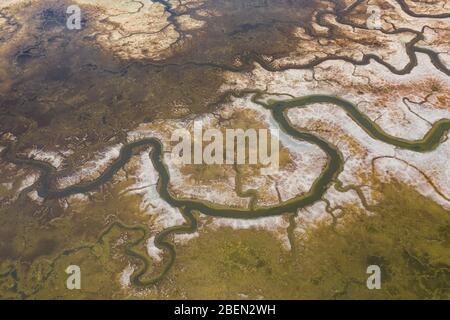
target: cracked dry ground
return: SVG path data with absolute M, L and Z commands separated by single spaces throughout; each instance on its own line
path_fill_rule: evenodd
M 448 299 L 450 283 L 450 143 L 448 136 L 450 105 L 450 0 L 169 0 L 165 1 L 93 0 L 1 0 L 0 13 L 0 298 L 13 299 L 67 298 L 238 299 L 348 299 L 357 298 Z M 270 175 L 260 175 L 260 167 L 249 165 L 181 165 L 170 160 L 171 134 L 177 128 L 192 128 L 195 120 L 202 120 L 205 128 L 284 128 L 279 117 L 288 121 L 289 129 L 280 132 L 280 171 Z M 66 29 L 66 7 L 75 4 L 82 8 L 82 30 Z M 82 276 L 81 290 L 66 290 L 67 266 L 80 265 Z M 382 290 L 367 290 L 367 266 L 376 264 L 382 271 Z M 158 168 L 154 160 L 159 149 L 165 168 Z M 378 23 L 376 29 L 367 27 L 375 12 Z M 273 110 L 290 103 L 284 114 Z M 171 180 L 162 181 L 166 169 Z

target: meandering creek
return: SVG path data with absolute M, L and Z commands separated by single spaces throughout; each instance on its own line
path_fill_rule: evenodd
M 132 157 L 134 149 L 144 146 L 151 146 L 150 158 L 159 175 L 158 188 L 159 196 L 172 206 L 180 209 L 188 224 L 172 227 L 164 230 L 155 237 L 155 245 L 159 248 L 167 251 L 170 256 L 164 267 L 163 272 L 156 277 L 148 280 L 141 279 L 146 272 L 150 264 L 149 260 L 129 247 L 127 253 L 143 260 L 143 266 L 131 276 L 131 281 L 138 286 L 144 286 L 154 284 L 162 278 L 173 264 L 176 253 L 173 244 L 166 240 L 170 234 L 195 232 L 197 224 L 192 211 L 197 211 L 205 215 L 238 219 L 252 219 L 293 213 L 299 209 L 310 205 L 321 199 L 329 187 L 336 179 L 343 169 L 344 160 L 340 152 L 335 146 L 318 136 L 294 127 L 289 120 L 286 114 L 289 109 L 303 107 L 317 103 L 327 103 L 343 109 L 353 120 L 373 138 L 397 147 L 417 152 L 426 152 L 435 149 L 443 139 L 450 128 L 450 119 L 444 119 L 436 122 L 422 139 L 410 141 L 392 136 L 383 131 L 379 126 L 359 111 L 355 105 L 348 101 L 338 97 L 325 95 L 314 95 L 286 100 L 271 100 L 265 103 L 258 100 L 262 92 L 257 91 L 246 91 L 254 94 L 252 101 L 267 109 L 271 110 L 273 118 L 286 133 L 295 139 L 302 140 L 317 145 L 327 156 L 328 160 L 325 167 L 308 192 L 274 206 L 264 207 L 257 207 L 252 210 L 245 208 L 233 208 L 212 204 L 198 200 L 179 198 L 173 195 L 169 190 L 170 178 L 169 172 L 163 160 L 163 144 L 156 138 L 147 138 L 130 143 L 122 147 L 119 157 L 97 178 L 89 182 L 73 185 L 60 189 L 54 189 L 50 188 L 55 168 L 43 161 L 19 158 L 14 155 L 12 146 L 5 153 L 7 159 L 11 162 L 33 166 L 41 171 L 41 175 L 36 185 L 39 196 L 48 199 L 63 198 L 71 195 L 93 191 L 103 184 L 109 181 Z M 147 232 L 144 227 L 140 228 L 143 232 L 143 237 L 132 246 L 142 243 L 147 236 Z M 129 227 L 117 222 L 110 226 L 108 230 L 114 226 L 128 229 L 137 227 Z

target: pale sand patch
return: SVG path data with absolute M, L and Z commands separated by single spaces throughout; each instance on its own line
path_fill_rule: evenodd
M 50 163 L 53 167 L 58 168 L 60 167 L 64 160 L 63 156 L 59 153 L 54 151 L 47 151 L 40 149 L 34 148 L 28 152 L 27 157 L 36 159 L 37 160 L 44 161 Z
M 406 139 L 417 139 L 423 136 L 431 127 L 430 122 L 434 122 L 444 118 L 450 118 L 450 111 L 448 97 L 450 93 L 450 78 L 433 66 L 427 55 L 418 53 L 418 64 L 409 75 L 396 75 L 392 73 L 385 67 L 374 61 L 364 66 L 354 66 L 350 63 L 341 61 L 327 61 L 314 68 L 314 74 L 309 70 L 288 70 L 280 72 L 269 72 L 257 64 L 252 72 L 246 74 L 227 72 L 225 76 L 225 84 L 220 88 L 224 91 L 232 89 L 237 90 L 252 89 L 265 90 L 274 94 L 274 98 L 290 99 L 287 94 L 298 97 L 316 94 L 324 94 L 338 96 L 348 100 L 357 106 L 359 110 L 380 126 L 384 131 L 394 136 Z M 263 101 L 271 98 L 269 94 Z M 436 86 L 439 91 L 432 91 Z
M 448 140 L 440 145 L 436 150 L 423 153 L 400 149 L 386 143 L 373 139 L 361 128 L 341 109 L 336 109 L 333 105 L 321 104 L 315 104 L 304 108 L 290 109 L 288 115 L 293 124 L 302 127 L 314 128 L 321 136 L 338 147 L 346 160 L 343 171 L 338 178 L 345 184 L 363 185 L 369 183 L 368 177 L 372 176 L 372 159 L 380 157 L 394 157 L 412 164 L 427 175 L 442 193 L 446 194 L 450 188 L 450 174 L 447 163 L 450 143 Z M 426 188 L 423 186 L 417 189 L 422 195 L 431 197 L 435 201 L 444 206 L 448 206 L 448 201 L 434 191 L 428 183 Z M 413 170 L 407 174 L 413 177 L 410 181 L 416 180 L 420 182 L 424 178 L 417 170 Z M 398 178 L 404 182 L 402 170 L 397 170 L 393 173 L 399 173 Z M 383 173 L 378 171 L 376 175 L 382 179 Z
M 154 242 L 155 236 L 151 236 L 147 241 L 147 245 L 146 246 L 148 255 L 157 262 L 163 261 L 162 260 L 163 251 L 161 249 L 157 248 Z
M 117 144 L 101 152 L 97 152 L 93 160 L 89 161 L 84 164 L 75 172 L 73 174 L 58 178 L 57 180 L 59 188 L 63 188 L 71 185 L 80 183 L 86 181 L 92 180 L 96 178 L 104 171 L 119 157 L 121 148 L 122 148 L 123 144 Z
M 265 230 L 273 232 L 282 243 L 284 248 L 289 251 L 291 248 L 287 234 L 287 229 L 289 225 L 286 217 L 282 216 L 276 216 L 272 217 L 258 218 L 249 220 L 245 219 L 219 218 L 214 218 L 208 226 L 215 228 L 228 227 L 238 230 L 242 229 L 246 229 Z
M 161 199 L 157 191 L 158 172 L 154 168 L 147 151 L 140 154 L 140 163 L 135 176 L 136 183 L 129 187 L 132 192 L 133 193 L 142 195 L 143 199 L 140 207 L 150 215 L 156 217 L 153 229 L 161 231 L 163 229 L 174 226 L 183 224 L 185 221 L 178 208 L 171 207 L 168 203 Z
M 130 278 L 134 271 L 134 267 L 130 265 L 128 265 L 122 272 L 120 276 L 120 282 L 121 286 L 123 289 L 128 288 L 132 285 L 131 284 Z
M 118 0 L 114 1 L 102 0 L 75 0 L 80 5 L 88 5 L 89 13 L 93 18 L 91 19 L 95 24 L 96 39 L 101 46 L 113 52 L 120 57 L 124 59 L 149 59 L 160 60 L 166 58 L 171 55 L 173 50 L 172 46 L 176 45 L 179 41 L 183 42 L 183 35 L 178 32 L 175 26 L 169 19 L 170 14 L 165 9 L 163 4 L 149 1 L 141 2 L 131 2 L 127 0 Z M 182 31 L 186 31 L 198 29 L 204 27 L 205 23 L 186 15 L 181 15 L 175 18 Z

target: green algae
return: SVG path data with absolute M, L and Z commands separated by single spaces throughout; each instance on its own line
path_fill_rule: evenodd
M 280 241 L 267 231 L 222 229 L 207 231 L 178 250 L 177 263 L 169 277 L 175 285 L 172 292 L 176 298 L 214 298 L 237 299 L 241 298 L 296 299 L 449 299 L 450 274 L 449 235 L 450 219 L 447 211 L 429 199 L 422 196 L 408 186 L 397 184 L 382 185 L 383 197 L 373 213 L 368 214 L 355 207 L 347 207 L 335 227 L 323 221 L 295 239 L 295 253 L 284 250 Z M 382 289 L 370 290 L 366 287 L 367 267 L 373 264 L 379 265 L 382 272 Z

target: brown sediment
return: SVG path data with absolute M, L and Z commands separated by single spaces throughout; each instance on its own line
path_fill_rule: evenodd
M 253 61 L 257 61 L 268 70 L 282 70 L 292 68 L 308 68 L 328 59 L 342 59 L 357 64 L 366 64 L 372 58 L 389 67 L 392 72 L 407 73 L 416 63 L 413 44 L 421 39 L 420 34 L 412 32 L 416 37 L 406 48 L 411 61 L 403 70 L 399 71 L 374 54 L 365 54 L 361 60 L 330 50 L 321 45 L 315 49 L 323 50 L 321 55 L 304 64 L 297 63 L 294 56 L 291 62 L 285 63 L 281 62 L 304 46 L 311 48 L 315 38 L 330 41 L 337 49 L 373 45 L 374 36 L 367 32 L 367 37 L 356 37 L 347 35 L 342 26 L 338 28 L 327 20 L 327 14 L 336 12 L 337 21 L 342 22 L 342 17 L 359 8 L 359 2 L 344 11 L 341 4 L 335 9 L 333 3 L 325 2 L 271 0 L 250 2 L 232 1 L 199 2 L 189 6 L 173 6 L 163 1 L 167 23 L 174 24 L 180 35 L 187 39 L 156 60 L 148 59 L 125 59 L 116 56 L 114 49 L 108 50 L 99 46 L 95 16 L 105 8 L 99 6 L 85 5 L 87 12 L 82 30 L 74 33 L 65 29 L 64 24 L 66 1 L 42 2 L 14 11 L 24 21 L 36 21 L 27 26 L 27 35 L 20 35 L 5 54 L 13 63 L 5 83 L 9 83 L 0 102 L 2 131 L 22 135 L 27 127 L 10 119 L 24 117 L 30 120 L 28 135 L 22 138 L 18 150 L 34 145 L 41 145 L 44 140 L 48 146 L 65 145 L 78 151 L 66 162 L 73 163 L 67 172 L 84 162 L 96 150 L 107 144 L 117 143 L 123 138 L 124 132 L 143 122 L 169 117 L 180 117 L 211 111 L 217 101 L 221 100 L 220 88 L 223 81 L 222 70 L 244 71 L 251 70 Z M 178 21 L 179 17 L 188 17 L 205 23 L 204 27 L 184 30 Z M 319 8 L 316 22 L 330 30 L 326 36 L 318 36 L 310 27 L 313 14 Z M 310 39 L 293 38 L 293 34 L 301 27 Z M 405 29 L 393 33 L 410 32 Z
M 288 18 L 303 23 L 312 9 L 302 3 L 291 4 L 283 1 L 271 1 L 265 6 L 257 9 L 256 13 L 236 2 L 230 7 L 224 2 L 214 2 L 201 5 L 203 10 L 222 12 L 220 17 L 200 17 L 208 23 L 208 27 L 182 32 L 190 35 L 190 40 L 157 62 L 147 59 L 123 59 L 99 45 L 96 39 L 95 13 L 102 8 L 86 7 L 82 31 L 71 31 L 66 29 L 65 24 L 67 1 L 44 1 L 17 9 L 9 8 L 10 14 L 15 15 L 22 25 L 26 22 L 26 30 L 5 44 L 6 48 L 1 52 L 8 63 L 8 73 L 3 75 L 0 102 L 0 133 L 11 132 L 19 138 L 18 151 L 34 146 L 57 149 L 61 146 L 78 151 L 66 161 L 72 164 L 65 170 L 69 172 L 84 162 L 97 150 L 120 141 L 126 131 L 135 127 L 140 123 L 162 118 L 182 117 L 211 111 L 215 102 L 221 99 L 222 69 L 238 70 L 251 67 L 247 65 L 235 66 L 235 60 L 253 50 L 259 54 L 279 56 L 287 54 L 295 44 L 289 41 L 291 24 L 282 22 L 283 13 L 292 6 L 303 10 L 291 10 Z M 265 21 L 272 16 L 274 21 Z
M 423 43 L 442 45 L 439 41 L 430 41 L 419 31 L 406 28 L 370 32 L 357 18 L 350 22 L 344 18 L 352 12 L 364 15 L 363 1 L 339 1 L 336 8 L 332 2 L 292 1 L 231 1 L 192 2 L 192 6 L 172 5 L 165 1 L 155 1 L 164 6 L 164 15 L 176 35 L 174 45 L 157 52 L 144 48 L 135 56 L 134 50 L 139 48 L 139 38 L 131 51 L 117 49 L 114 42 L 107 46 L 95 32 L 105 33 L 108 29 L 97 29 L 93 17 L 104 9 L 87 6 L 83 30 L 71 32 L 64 28 L 66 1 L 46 1 L 0 11 L 0 31 L 6 43 L 0 46 L 1 65 L 3 70 L 0 74 L 0 134 L 14 135 L 17 139 L 5 153 L 5 160 L 24 158 L 31 147 L 42 148 L 50 151 L 73 150 L 73 155 L 64 155 L 64 164 L 59 170 L 42 160 L 17 161 L 17 167 L 40 167 L 52 178 L 67 175 L 94 157 L 96 151 L 125 141 L 127 132 L 141 123 L 157 119 L 182 118 L 212 111 L 231 96 L 223 93 L 224 71 L 241 72 L 251 71 L 255 61 L 268 71 L 311 68 L 326 60 L 344 60 L 356 65 L 363 65 L 375 60 L 395 74 L 408 74 L 417 64 L 417 53 L 426 53 L 437 69 L 448 75 L 449 71 L 433 49 L 422 48 Z M 11 206 L 9 191 L 0 190 L 2 204 L 0 211 L 5 222 L 19 212 L 19 218 L 8 222 L 0 232 L 2 236 L 0 255 L 5 260 L 22 260 L 27 263 L 51 256 L 60 256 L 62 247 L 67 247 L 71 238 L 91 241 L 108 224 L 119 219 L 134 224 L 146 220 L 140 216 L 139 199 L 133 197 L 121 205 L 113 183 L 103 181 L 99 194 L 90 195 L 88 207 L 79 211 L 91 213 L 92 217 L 74 217 L 70 236 L 57 245 L 49 237 L 47 230 L 55 231 L 64 212 L 74 216 L 78 213 L 64 207 L 63 199 L 46 199 L 40 204 L 22 197 Z M 410 58 L 405 66 L 399 67 L 386 60 L 392 52 L 387 43 L 403 33 L 412 37 L 405 44 L 405 57 Z M 447 102 L 444 92 L 446 88 L 439 83 L 426 79 L 414 84 L 440 95 L 433 98 L 445 109 Z M 413 16 L 435 19 L 448 16 L 444 13 L 424 13 L 409 7 L 411 1 L 398 0 L 404 11 Z M 405 85 L 393 84 L 378 89 L 362 86 L 356 89 L 376 93 L 394 91 L 404 94 L 413 90 Z M 53 192 L 59 198 L 64 192 L 49 184 L 40 190 Z M 312 58 L 306 61 L 301 60 L 302 45 L 308 48 Z M 362 152 L 350 137 L 345 137 L 353 152 Z M 18 235 L 27 234 L 26 224 L 34 230 L 23 242 Z M 124 31 L 118 22 L 111 19 L 108 26 Z M 21 193 L 25 195 L 36 186 L 29 186 Z M 194 28 L 190 19 L 203 22 Z M 357 190 L 359 197 L 364 198 L 359 187 L 350 187 Z M 14 237 L 16 242 L 7 244 L 5 240 Z M 322 13 L 313 15 L 318 6 Z M 431 96 L 416 95 L 425 100 Z M 141 229 L 120 226 L 126 230 Z M 142 238 L 137 243 L 142 251 Z M 254 197 L 254 189 L 246 194 Z M 141 272 L 134 278 L 140 282 Z M 292 160 L 287 155 L 286 166 Z M 316 129 L 308 125 L 308 131 Z

